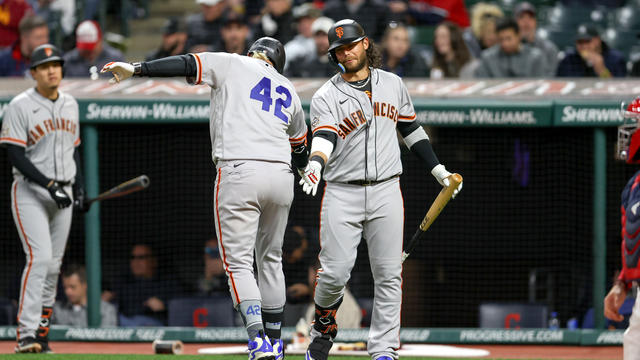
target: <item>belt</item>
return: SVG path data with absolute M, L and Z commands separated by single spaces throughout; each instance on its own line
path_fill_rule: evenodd
M 401 175 L 397 174 L 390 177 L 384 179 L 378 180 L 357 180 L 347 181 L 346 184 L 354 185 L 365 186 L 375 185 L 380 183 L 385 182 L 394 178 L 396 178 L 400 176 Z
M 63 186 L 71 185 L 71 181 L 70 180 L 68 181 L 61 181 L 55 180 L 55 181 L 58 185 Z

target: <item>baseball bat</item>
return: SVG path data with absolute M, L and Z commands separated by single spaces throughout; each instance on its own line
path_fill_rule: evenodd
M 142 175 L 132 179 L 124 182 L 100 194 L 97 197 L 86 200 L 86 204 L 89 205 L 93 203 L 93 202 L 110 199 L 127 195 L 131 193 L 139 191 L 149 187 L 150 181 L 147 175 Z
M 424 218 L 416 231 L 410 240 L 402 255 L 402 262 L 404 262 L 428 229 L 450 200 L 454 192 L 463 180 L 460 174 L 455 173 L 449 176 L 449 186 L 442 189 L 428 210 Z

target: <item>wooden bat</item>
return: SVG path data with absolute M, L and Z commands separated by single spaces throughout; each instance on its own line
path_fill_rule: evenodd
M 427 230 L 444 208 L 452 197 L 453 193 L 463 180 L 460 174 L 455 173 L 449 176 L 449 186 L 442 189 L 428 210 L 424 218 L 415 233 L 410 240 L 402 255 L 402 261 L 403 263 L 413 250 L 418 242 L 424 235 Z
M 87 199 L 86 204 L 88 206 L 94 202 L 124 196 L 128 194 L 142 190 L 148 187 L 150 183 L 148 176 L 142 175 L 132 179 L 124 182 L 100 194 L 96 198 Z

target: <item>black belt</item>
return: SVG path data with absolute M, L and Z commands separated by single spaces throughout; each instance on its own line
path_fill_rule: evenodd
M 400 176 L 401 175 L 397 174 L 390 177 L 380 180 L 357 180 L 347 181 L 346 184 L 354 185 L 365 186 L 375 185 L 392 179 Z
M 61 181 L 55 180 L 55 181 L 58 185 L 63 186 L 71 185 L 71 181 L 70 180 L 68 181 Z

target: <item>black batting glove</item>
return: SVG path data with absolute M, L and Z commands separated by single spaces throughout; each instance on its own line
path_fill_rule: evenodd
M 74 200 L 73 204 L 75 209 L 82 212 L 86 212 L 89 210 L 89 206 L 87 205 L 86 198 L 86 193 L 84 187 L 78 184 L 74 184 L 73 187 L 73 192 Z
M 59 209 L 65 208 L 71 205 L 72 203 L 71 199 L 61 186 L 58 185 L 55 181 L 51 181 L 47 187 L 51 197 L 56 203 Z

